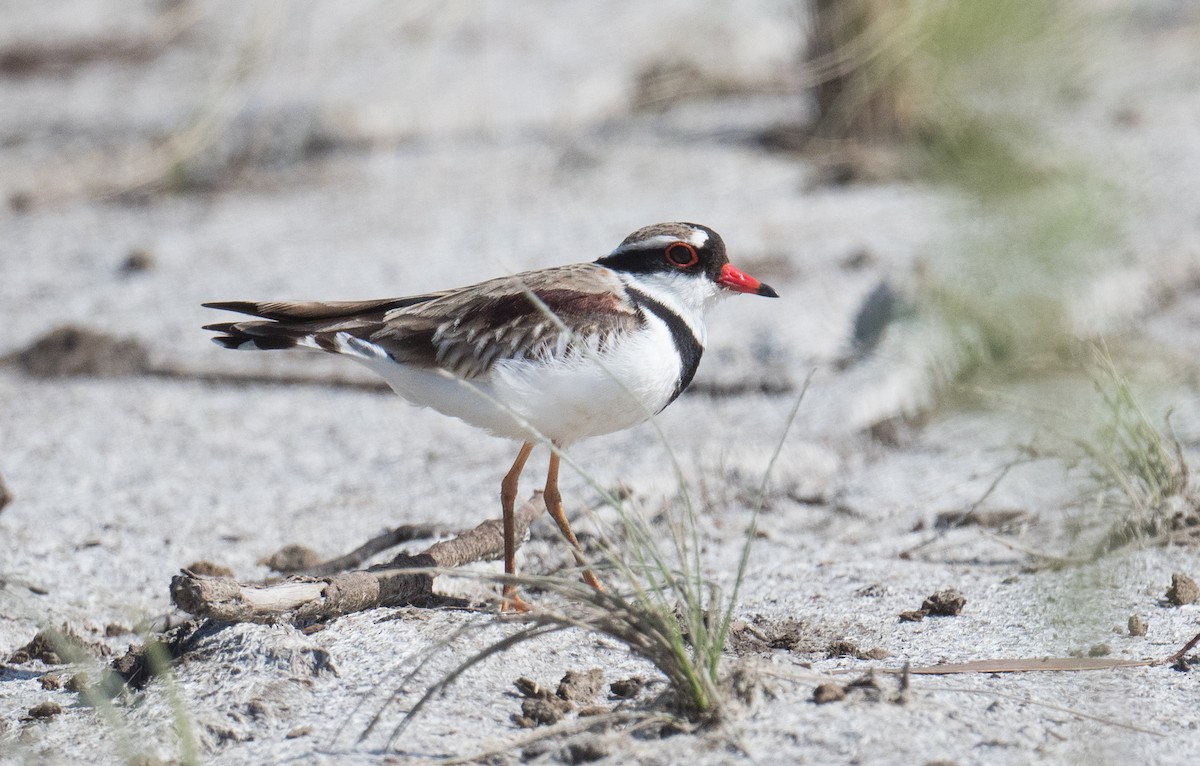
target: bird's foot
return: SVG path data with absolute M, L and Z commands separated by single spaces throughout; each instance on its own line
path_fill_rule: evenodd
M 532 606 L 527 602 L 521 598 L 515 585 L 505 585 L 500 610 L 502 614 L 507 612 L 526 613 L 532 610 Z

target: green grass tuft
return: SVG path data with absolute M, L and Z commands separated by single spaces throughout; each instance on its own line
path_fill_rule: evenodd
M 1105 421 L 1091 440 L 1077 440 L 1076 445 L 1088 461 L 1093 479 L 1108 495 L 1108 506 L 1115 516 L 1110 528 L 1094 552 L 1099 555 L 1136 543 L 1165 541 L 1177 533 L 1194 527 L 1200 520 L 1200 500 L 1189 486 L 1190 472 L 1180 444 L 1170 427 L 1169 412 L 1164 415 L 1161 428 L 1148 416 L 1136 397 L 1130 381 L 1118 370 L 1106 348 L 1095 349 L 1095 385 L 1102 403 Z

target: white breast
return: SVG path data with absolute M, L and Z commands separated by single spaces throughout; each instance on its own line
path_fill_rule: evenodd
M 663 408 L 670 400 L 680 376 L 680 360 L 666 324 L 648 313 L 645 328 L 623 338 L 601 353 L 556 360 L 507 360 L 497 363 L 488 374 L 467 382 L 442 371 L 402 366 L 389 361 L 360 359 L 386 380 L 397 393 L 413 403 L 427 406 L 503 437 L 521 440 L 536 440 L 540 436 L 567 444 L 582 438 L 619 431 L 643 421 Z
M 385 358 L 356 358 L 380 374 L 399 395 L 416 404 L 427 406 L 503 437 L 526 441 L 546 437 L 565 445 L 582 438 L 620 431 L 646 420 L 669 404 L 681 377 L 681 359 L 667 323 L 649 311 L 644 311 L 645 326 L 636 332 L 621 337 L 605 350 L 555 359 L 514 359 L 497 362 L 485 375 L 464 381 L 443 370 L 403 366 Z M 706 341 L 703 315 L 721 292 L 711 281 L 682 275 L 640 275 L 636 277 L 621 274 L 621 280 L 679 314 L 702 347 Z

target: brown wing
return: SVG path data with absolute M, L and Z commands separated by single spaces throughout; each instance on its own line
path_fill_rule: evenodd
M 643 320 L 638 310 L 627 302 L 623 285 L 609 270 L 586 263 L 502 277 L 446 294 L 428 302 L 387 312 L 383 326 L 363 339 L 379 347 L 399 361 L 443 368 L 468 379 L 488 371 L 500 359 L 558 357 L 581 352 L 583 344 L 600 351 L 619 335 L 639 328 Z
M 276 321 L 228 323 L 209 327 L 224 334 L 215 340 L 228 347 L 286 348 L 303 345 L 343 354 L 347 347 L 337 341 L 339 333 L 356 339 L 353 353 L 386 355 L 404 364 L 444 368 L 465 379 L 487 372 L 498 360 L 528 357 L 559 357 L 581 352 L 584 345 L 600 351 L 620 335 L 637 329 L 644 322 L 639 311 L 627 301 L 622 283 L 607 269 L 590 264 L 578 264 L 503 277 L 461 289 L 415 297 L 356 303 L 226 303 L 205 305 L 257 315 Z

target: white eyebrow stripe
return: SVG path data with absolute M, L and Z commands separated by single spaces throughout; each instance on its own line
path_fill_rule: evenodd
M 663 247 L 676 242 L 685 241 L 698 249 L 705 247 L 709 240 L 708 234 L 702 230 L 697 229 L 692 231 L 690 235 L 685 238 L 673 235 L 662 234 L 634 242 L 619 248 L 615 252 L 621 252 L 632 250 L 654 249 L 658 247 Z
M 671 243 L 679 241 L 678 237 L 667 235 L 657 235 L 647 239 L 638 240 L 628 244 L 618 249 L 618 251 L 652 249 L 656 247 L 664 247 Z

